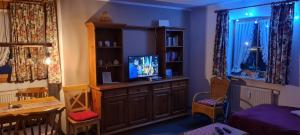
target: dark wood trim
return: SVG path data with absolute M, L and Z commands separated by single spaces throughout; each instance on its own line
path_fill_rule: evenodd
M 177 78 L 167 79 L 163 79 L 159 81 L 140 81 L 132 82 L 128 82 L 113 84 L 105 84 L 97 86 L 94 86 L 90 85 L 90 87 L 96 90 L 102 91 L 114 89 L 118 89 L 132 87 L 143 85 L 157 84 L 167 82 L 177 81 L 188 80 L 188 78 L 186 77 L 175 77 Z
M 0 47 L 44 47 L 42 46 L 47 47 L 52 47 L 52 43 L 37 43 L 39 42 L 31 43 L 14 43 L 9 42 L 5 43 L 0 43 Z
M 126 27 L 126 24 L 116 23 L 108 23 L 96 22 L 92 21 L 94 22 L 86 22 L 88 23 L 92 23 L 95 27 L 95 28 L 110 29 L 122 29 Z
M 124 28 L 126 29 L 135 30 L 153 30 L 156 28 L 153 27 L 141 26 L 128 25 Z

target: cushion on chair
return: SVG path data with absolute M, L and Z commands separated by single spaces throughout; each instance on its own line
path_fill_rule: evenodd
M 90 111 L 82 111 L 80 112 L 73 112 L 69 113 L 69 117 L 74 120 L 77 121 L 82 121 L 98 117 L 98 114 L 94 112 Z
M 200 100 L 195 103 L 197 103 L 205 105 L 212 106 L 216 105 L 219 106 L 223 104 L 221 103 L 217 103 L 217 100 L 211 99 L 202 99 L 204 100 Z

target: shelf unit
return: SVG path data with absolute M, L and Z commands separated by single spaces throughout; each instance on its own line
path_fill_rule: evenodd
M 166 76 L 166 70 L 171 68 L 172 72 L 172 76 L 183 76 L 184 57 L 184 28 L 166 27 L 161 27 L 157 29 L 157 41 L 156 39 L 157 47 L 157 54 L 159 55 L 160 59 L 160 76 L 161 76 L 165 78 Z
M 124 82 L 124 77 L 123 54 L 123 28 L 127 25 L 123 24 L 112 24 L 92 22 L 86 23 L 88 31 L 89 56 L 90 73 L 90 85 L 97 86 L 103 84 L 103 80 L 102 75 L 103 72 L 111 72 L 112 82 Z M 114 63 L 115 60 L 119 63 Z

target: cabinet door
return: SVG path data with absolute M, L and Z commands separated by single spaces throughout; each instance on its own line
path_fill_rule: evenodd
M 127 104 L 126 99 L 127 101 L 127 96 L 120 96 L 116 97 L 112 97 L 104 99 L 103 106 L 103 113 L 102 122 L 103 132 L 119 129 L 125 127 L 127 124 Z
M 137 94 L 131 95 L 129 97 L 129 124 L 132 125 L 133 125 L 146 122 L 150 120 L 150 97 L 148 93 L 139 93 L 141 94 Z
M 185 86 L 181 86 L 179 87 L 173 87 L 172 90 L 172 114 L 177 114 L 186 112 L 187 100 L 187 87 Z
M 153 91 L 153 119 L 157 119 L 166 117 L 170 115 L 171 113 L 171 98 L 170 89 L 159 89 L 161 90 Z

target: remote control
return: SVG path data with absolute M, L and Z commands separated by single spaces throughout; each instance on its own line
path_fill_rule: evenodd
M 224 133 L 220 127 L 215 127 L 215 129 L 218 133 L 220 135 L 224 135 Z
M 225 127 L 223 127 L 223 130 L 229 134 L 233 133 L 232 132 L 231 130 Z

